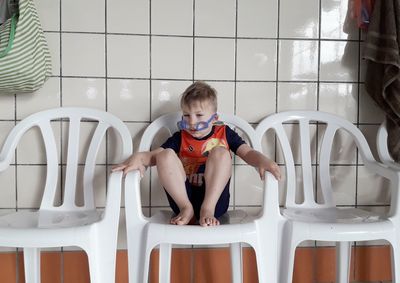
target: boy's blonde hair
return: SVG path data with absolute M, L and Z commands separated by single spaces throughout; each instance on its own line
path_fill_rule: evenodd
M 216 90 L 206 83 L 201 81 L 197 81 L 192 84 L 183 92 L 180 103 L 182 109 L 185 105 L 190 107 L 194 102 L 198 102 L 202 103 L 206 101 L 210 102 L 213 107 L 215 112 L 217 111 L 217 99 Z

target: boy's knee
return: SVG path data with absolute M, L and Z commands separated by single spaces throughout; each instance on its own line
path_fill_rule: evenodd
M 159 162 L 168 162 L 176 159 L 177 157 L 176 153 L 171 149 L 169 148 L 167 148 L 161 151 L 162 152 L 157 153 L 156 158 L 156 163 L 159 164 Z
M 220 146 L 216 146 L 218 147 L 214 147 L 209 153 L 208 158 L 214 158 L 221 159 L 219 158 L 229 157 L 230 160 L 230 154 L 228 149 L 224 147 Z

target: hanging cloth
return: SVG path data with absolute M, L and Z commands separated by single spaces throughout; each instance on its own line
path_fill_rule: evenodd
M 400 30 L 400 0 L 376 0 L 369 25 L 365 43 L 364 56 L 367 62 L 365 85 L 366 91 L 385 113 L 387 118 L 388 138 L 388 146 L 389 152 L 395 161 L 400 163 L 400 62 L 400 44 L 399 40 Z
M 14 15 L 14 13 L 18 12 L 18 0 L 0 0 L 0 25 L 4 23 L 7 19 L 11 18 L 12 15 Z
M 354 9 L 355 15 L 354 15 L 357 20 L 357 24 L 359 28 L 366 29 L 367 29 L 370 22 L 370 18 L 372 14 L 374 4 L 375 0 L 354 0 Z

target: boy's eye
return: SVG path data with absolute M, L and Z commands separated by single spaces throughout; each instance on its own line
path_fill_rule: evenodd
M 196 114 L 196 117 L 203 117 L 205 115 L 201 114 Z

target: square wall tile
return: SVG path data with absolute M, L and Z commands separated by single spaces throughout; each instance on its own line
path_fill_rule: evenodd
M 122 163 L 125 159 L 121 157 L 122 149 L 122 145 L 120 141 L 119 137 L 114 130 L 108 132 L 107 152 L 108 156 L 108 164 L 111 165 Z M 128 128 L 130 132 L 132 138 L 133 148 L 133 152 L 137 151 L 139 146 L 140 140 L 142 136 L 144 131 L 150 123 L 127 122 L 124 123 Z
M 105 77 L 105 36 L 98 34 L 82 34 L 66 33 L 62 35 L 62 74 L 65 76 L 86 76 Z
M 321 0 L 321 38 L 336 39 L 358 39 L 359 35 L 359 31 L 357 25 L 355 21 L 350 15 L 352 7 L 351 6 L 353 2 L 349 1 L 325 0 Z
M 96 109 L 105 110 L 105 79 L 79 78 L 62 78 L 62 106 L 74 106 L 96 108 Z
M 150 74 L 150 45 L 148 36 L 115 35 L 107 35 L 107 73 L 109 77 L 140 78 L 149 78 Z
M 193 0 L 173 0 L 169 1 L 159 0 L 153 0 L 151 3 L 151 29 L 152 34 L 177 35 L 184 35 L 193 36 Z
M 279 51 L 279 66 L 278 79 L 287 81 L 296 80 L 317 80 L 318 74 L 318 41 L 296 40 L 282 40 L 278 43 L 280 44 Z
M 257 171 L 252 166 L 244 165 L 239 165 L 235 167 L 234 183 L 235 181 L 235 205 L 246 206 L 261 205 L 263 201 L 263 185 L 259 175 Z
M 350 82 L 357 81 L 358 77 L 358 66 L 359 60 L 358 43 L 354 42 L 336 41 L 321 41 L 320 70 L 320 80 L 327 81 L 348 81 Z
M 366 139 L 369 146 L 373 155 L 376 160 L 380 161 L 380 159 L 377 150 L 377 134 L 380 126 L 379 124 L 377 125 L 360 125 L 359 128 Z M 358 164 L 364 164 L 364 161 L 359 151 L 358 154 L 359 156 L 358 160 Z
M 285 38 L 317 38 L 319 33 L 319 0 L 308 0 L 298 1 L 284 0 L 280 0 L 280 19 L 281 19 L 279 27 L 279 36 Z
M 125 121 L 150 121 L 150 102 L 151 98 L 150 91 L 150 84 L 148 80 L 135 80 L 109 79 L 107 85 L 109 94 L 107 104 L 109 112 L 113 113 L 121 119 Z
M 357 154 L 357 148 L 355 143 L 353 139 L 346 131 L 342 130 L 338 130 L 334 137 L 330 155 L 330 164 L 356 164 L 357 162 L 356 158 Z M 324 136 L 326 129 L 326 125 L 318 125 L 318 148 L 319 146 L 318 153 L 324 140 Z
M 356 191 L 356 166 L 331 166 L 330 169 L 332 187 L 335 201 L 337 205 L 355 205 Z M 320 187 L 318 183 L 318 188 L 319 192 L 318 195 L 321 196 Z
M 390 181 L 387 179 L 375 174 L 368 170 L 367 170 L 365 166 L 358 167 L 358 176 L 357 205 L 367 205 L 371 204 L 378 205 L 390 205 L 390 197 L 391 193 L 390 186 Z
M 359 82 L 361 83 L 365 83 L 366 73 L 368 65 L 367 63 L 368 61 L 363 58 L 364 54 L 363 53 L 365 49 L 364 44 L 362 41 L 360 44 L 360 56 L 359 60 L 360 68 Z
M 79 136 L 79 144 L 77 149 L 78 151 L 78 164 L 85 164 L 88 150 L 93 137 L 93 135 L 99 123 L 92 121 L 93 122 L 87 121 L 89 122 L 81 122 L 78 134 Z M 68 145 L 68 141 L 70 137 L 75 138 L 76 132 L 74 134 L 70 133 L 70 121 L 62 121 L 62 138 L 63 136 L 62 145 L 62 164 L 67 164 L 68 158 L 68 151 L 71 149 Z M 99 148 L 96 160 L 96 164 L 106 164 L 106 155 L 105 138 L 104 136 Z
M 105 207 L 106 201 L 106 176 L 110 173 L 106 170 L 106 166 L 96 165 L 94 171 L 93 186 L 95 206 L 99 208 Z M 83 178 L 84 170 L 85 166 L 78 166 L 77 170 L 76 185 L 76 197 L 75 197 L 77 205 L 81 206 L 84 205 L 83 188 Z M 64 180 L 62 181 L 65 182 L 65 178 L 67 175 L 65 166 L 63 166 L 64 173 L 63 176 Z
M 52 67 L 52 75 L 55 76 L 59 76 L 60 74 L 60 34 L 58 33 L 52 33 L 46 32 L 45 35 L 48 47 L 49 47 L 51 59 Z
M 281 205 L 290 205 L 288 195 L 293 193 L 294 195 L 295 193 L 294 200 L 296 204 L 301 204 L 305 201 L 304 199 L 305 191 L 311 190 L 314 198 L 316 195 L 316 185 L 314 181 L 316 174 L 316 167 L 312 165 L 311 171 L 312 177 L 311 183 L 312 188 L 305 188 L 304 183 L 303 171 L 301 165 L 297 165 L 293 167 L 295 171 L 294 182 L 294 187 L 288 191 L 288 183 L 289 177 L 287 174 L 287 167 L 281 167 L 282 181 L 278 182 L 279 188 L 279 200 Z
M 332 113 L 342 117 L 354 123 L 357 122 L 357 107 L 358 101 L 357 96 L 358 89 L 357 84 L 345 83 L 320 83 L 319 106 L 319 110 Z
M 17 96 L 17 119 L 22 119 L 33 113 L 48 109 L 55 108 L 60 106 L 60 79 L 56 77 L 50 77 L 44 85 L 38 90 L 30 95 L 25 95 Z
M 384 112 L 376 103 L 371 97 L 365 89 L 365 86 L 360 84 L 359 87 L 360 87 L 359 94 L 359 119 L 360 123 L 376 123 L 381 124 L 385 119 L 385 114 Z
M 0 121 L 0 148 L 1 150 L 4 145 L 4 143 L 6 139 L 16 124 L 14 121 Z M 10 162 L 15 162 L 13 161 L 13 157 Z
M 61 1 L 61 7 L 62 31 L 88 32 L 105 32 L 105 0 L 87 0 L 82 2 L 78 0 L 69 0 L 67 1 Z
M 2 209 L 5 208 L 15 208 L 16 206 L 16 183 L 15 176 L 16 178 L 15 170 L 15 166 L 12 165 L 0 173 L 0 181 L 1 185 L 0 198 L 0 206 Z
M 278 11 L 278 0 L 255 0 L 251 1 L 243 0 L 239 0 L 237 4 L 237 37 L 266 37 L 273 38 L 277 37 Z
M 200 38 L 195 38 L 195 57 L 194 76 L 195 80 L 233 80 L 235 76 L 235 39 Z
M 201 1 L 195 1 L 195 36 L 208 36 L 231 37 L 235 36 L 236 7 L 236 0 L 221 0 L 217 1 L 209 0 L 203 0 Z
M 17 204 L 18 208 L 32 208 L 36 209 L 40 207 L 41 200 L 46 180 L 46 166 L 28 165 L 30 166 L 18 166 L 17 171 Z
M 317 83 L 288 83 L 282 82 L 278 84 L 278 111 L 301 110 L 317 110 Z
M 234 114 L 234 94 L 235 92 L 234 87 L 234 82 L 206 82 L 217 91 L 217 96 L 218 104 L 218 108 L 217 112 L 219 113 L 230 114 Z
M 1 94 L 0 97 L 0 119 L 2 119 L 13 120 L 15 117 L 15 98 L 14 94 Z
M 41 24 L 44 31 L 59 31 L 60 29 L 60 2 L 62 1 L 44 0 L 36 0 L 35 3 Z
M 237 90 L 236 111 L 237 115 L 243 118 L 247 121 L 253 123 L 258 123 L 262 119 L 271 113 L 275 113 L 276 107 L 276 83 L 250 82 L 238 82 L 236 92 Z
M 180 101 L 181 95 L 188 86 L 193 83 L 190 81 L 170 81 L 162 80 L 158 81 L 152 80 L 152 100 L 151 104 L 152 106 L 151 121 L 166 113 L 180 111 Z
M 110 1 L 106 1 L 107 7 L 107 31 L 111 33 L 119 33 L 142 34 L 149 34 L 150 30 L 149 28 L 150 20 L 150 1 L 146 0 L 137 0 L 133 1 L 127 0 L 114 0 Z
M 302 164 L 302 155 L 300 141 L 300 128 L 298 123 L 295 124 L 287 124 L 283 125 L 284 130 L 285 130 L 288 141 L 290 145 L 293 159 L 295 164 Z M 315 124 L 310 124 L 309 131 L 310 137 L 310 141 L 311 145 L 310 146 L 311 161 L 314 165 L 316 163 L 317 135 L 317 128 Z M 278 163 L 286 163 L 285 157 L 283 153 L 279 138 L 277 140 L 277 155 L 276 159 Z
M 261 144 L 262 148 L 262 153 L 268 157 L 273 160 L 275 160 L 275 155 L 276 141 L 276 137 L 275 133 L 271 130 L 264 133 Z
M 238 39 L 237 44 L 237 80 L 276 80 L 276 66 L 277 46 L 275 40 L 249 39 Z
M 193 42 L 192 38 L 174 37 L 152 37 L 151 58 L 151 64 L 152 76 L 153 78 L 172 79 L 191 79 L 193 76 Z
M 47 164 L 46 156 L 45 147 L 42 135 L 38 127 L 33 127 L 28 130 L 21 138 L 19 143 L 17 147 L 17 164 Z M 61 137 L 60 132 L 60 122 L 52 122 L 51 125 L 56 145 L 59 147 Z M 58 160 L 60 161 L 60 151 L 57 147 Z

